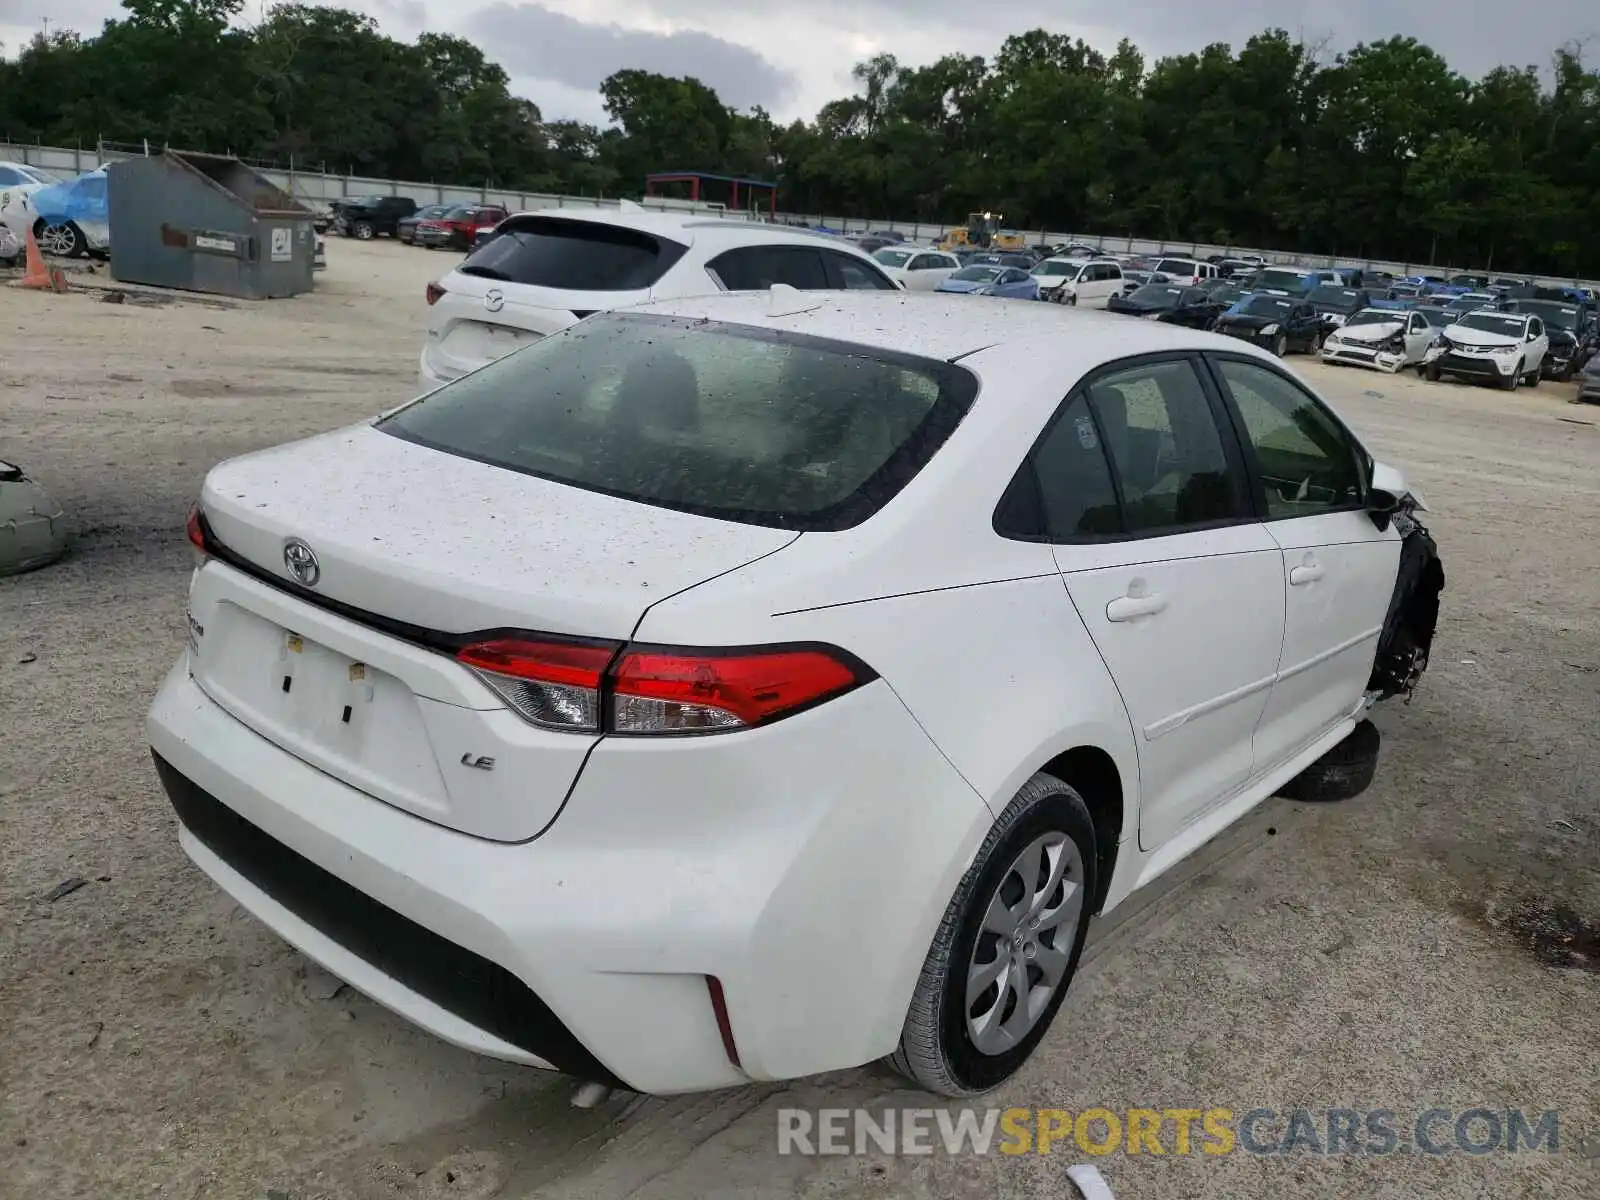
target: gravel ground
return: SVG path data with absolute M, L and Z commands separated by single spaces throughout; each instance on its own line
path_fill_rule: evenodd
M 257 306 L 138 296 L 103 304 L 97 275 L 66 296 L 0 291 L 0 455 L 28 467 L 79 522 L 76 550 L 62 564 L 0 585 L 0 1197 L 317 1197 L 1061 1196 L 1072 1156 L 778 1157 L 777 1108 L 926 1105 L 877 1067 L 779 1087 L 667 1100 L 618 1097 L 589 1112 L 568 1107 L 569 1082 L 472 1057 L 432 1040 L 323 975 L 241 912 L 185 861 L 149 761 L 141 726 L 148 701 L 180 647 L 189 550 L 180 528 L 206 468 L 221 458 L 336 426 L 403 400 L 413 383 L 425 284 L 452 256 L 334 240 L 315 295 Z M 1003 1107 L 1392 1108 L 1404 1123 L 1425 1108 L 1561 1110 L 1558 1153 L 1359 1156 L 1115 1155 L 1098 1160 L 1120 1200 L 1129 1197 L 1594 1197 L 1600 1194 L 1600 946 L 1600 758 L 1593 740 L 1600 676 L 1600 546 L 1590 533 L 1600 491 L 1600 411 L 1570 406 L 1570 386 L 1514 394 L 1330 369 L 1295 363 L 1428 497 L 1449 580 L 1435 661 L 1414 703 L 1381 712 L 1386 748 L 1377 784 L 1357 801 L 1327 808 L 1271 803 L 1104 929 L 1042 1052 L 993 1101 Z

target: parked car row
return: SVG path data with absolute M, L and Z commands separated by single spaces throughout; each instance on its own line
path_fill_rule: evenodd
M 439 204 L 420 206 L 408 196 L 378 195 L 343 199 L 331 204 L 330 230 L 362 241 L 388 235 L 406 244 L 419 245 L 429 249 L 443 248 L 468 251 L 510 214 L 503 206 L 483 204 Z

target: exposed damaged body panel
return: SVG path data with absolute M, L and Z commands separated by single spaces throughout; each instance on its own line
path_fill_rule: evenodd
M 1409 697 L 1426 668 L 1438 620 L 1444 573 L 1435 540 L 1416 517 L 1417 507 L 1409 497 L 1392 519 L 1403 540 L 1396 584 L 1377 649 L 1369 690 L 1383 700 L 1403 693 Z

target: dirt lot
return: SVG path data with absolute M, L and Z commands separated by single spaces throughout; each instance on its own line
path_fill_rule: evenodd
M 1066 1196 L 1069 1156 L 805 1158 L 775 1154 L 777 1108 L 927 1104 L 876 1067 L 784 1087 L 670 1100 L 619 1097 L 590 1112 L 568 1107 L 569 1082 L 468 1056 L 438 1043 L 321 975 L 224 897 L 183 858 L 142 737 L 145 706 L 182 644 L 188 553 L 182 518 L 212 462 L 369 415 L 410 394 L 428 281 L 447 255 L 334 240 L 315 296 L 269 304 L 106 302 L 92 289 L 59 296 L 0 290 L 0 456 L 26 465 L 76 517 L 82 533 L 68 561 L 0 586 L 0 1196 L 67 1197 L 708 1197 Z M 994 1101 L 1001 1106 L 1394 1109 L 1404 1123 L 1426 1108 L 1561 1111 L 1558 1153 L 1375 1157 L 1114 1155 L 1098 1161 L 1120 1198 L 1600 1196 L 1600 953 L 1592 922 L 1600 919 L 1600 541 L 1600 411 L 1569 405 L 1570 387 L 1511 394 L 1306 365 L 1303 372 L 1428 496 L 1450 581 L 1435 662 L 1414 704 L 1382 713 L 1386 754 L 1376 787 L 1356 802 L 1324 809 L 1272 803 L 1215 846 L 1178 882 L 1105 929 L 1041 1053 Z

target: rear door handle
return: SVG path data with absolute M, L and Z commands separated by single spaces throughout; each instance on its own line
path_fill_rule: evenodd
M 1307 564 L 1291 568 L 1289 575 L 1290 586 L 1304 586 L 1315 582 L 1323 578 L 1324 571 L 1320 565 L 1312 564 Z
M 1167 603 L 1165 597 L 1157 595 L 1135 597 L 1131 596 L 1120 597 L 1109 602 L 1106 608 L 1107 619 L 1112 622 L 1127 622 L 1143 617 L 1156 615 L 1165 610 Z

